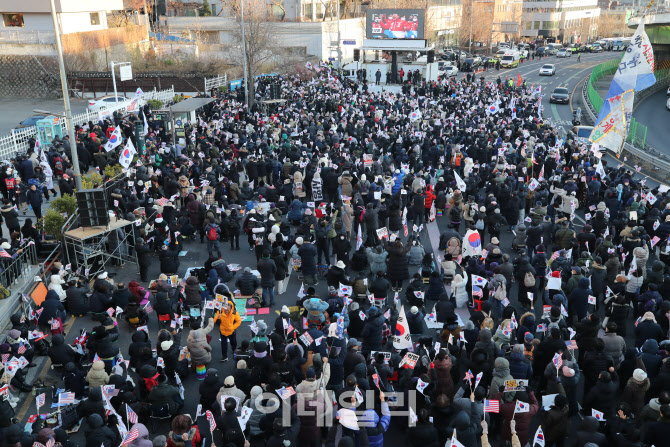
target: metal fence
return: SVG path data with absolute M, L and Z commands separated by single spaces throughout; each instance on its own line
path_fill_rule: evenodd
M 0 137 L 0 160 L 7 160 L 19 154 L 25 153 L 29 149 L 28 140 L 37 135 L 37 128 L 34 126 L 25 128 L 19 129 L 12 129 L 9 135 Z M 174 88 L 159 91 L 155 90 L 143 93 L 141 97 L 142 101 L 155 100 L 159 100 L 165 105 L 169 104 L 173 101 L 174 95 Z M 80 114 L 73 115 L 73 125 L 80 125 L 90 121 L 97 122 L 101 117 L 100 111 L 92 112 L 88 110 Z M 106 112 L 112 112 L 118 109 L 124 108 L 131 103 L 131 100 L 114 107 L 106 109 Z M 69 134 L 67 127 L 66 120 L 59 119 L 63 135 Z
M 604 77 L 613 75 L 618 67 L 620 59 L 617 59 L 600 64 L 594 68 L 588 82 L 587 92 L 588 98 L 597 115 L 600 111 L 604 102 L 604 98 L 600 96 L 597 83 Z M 670 78 L 670 61 L 657 61 L 654 73 L 656 77 L 656 83 L 644 90 L 635 94 L 635 104 L 654 93 L 660 89 L 666 87 Z M 630 123 L 626 142 L 646 150 L 648 147 L 646 140 L 648 128 L 643 124 L 638 122 L 632 117 Z
M 8 289 L 14 284 L 18 284 L 19 279 L 26 277 L 31 271 L 30 266 L 37 264 L 37 254 L 35 242 L 29 241 L 20 246 L 21 253 L 11 260 L 8 258 L 1 258 L 2 262 L 0 265 L 0 283 Z
M 205 78 L 204 83 L 204 89 L 205 93 L 209 93 L 212 88 L 218 88 L 223 86 L 227 86 L 227 74 L 222 75 L 224 76 L 218 75 L 213 78 Z

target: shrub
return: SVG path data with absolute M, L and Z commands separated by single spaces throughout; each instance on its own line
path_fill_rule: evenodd
M 159 100 L 153 99 L 147 101 L 152 110 L 159 109 L 163 106 L 163 102 Z

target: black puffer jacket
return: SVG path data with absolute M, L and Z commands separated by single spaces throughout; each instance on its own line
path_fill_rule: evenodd
M 223 386 L 223 383 L 217 374 L 212 373 L 210 369 L 207 373 L 207 375 L 204 380 L 199 387 L 200 399 L 200 403 L 203 407 L 203 409 L 211 409 L 215 401 L 220 388 Z
M 70 362 L 77 363 L 77 353 L 68 345 L 64 343 L 64 338 L 62 334 L 57 334 L 52 337 L 52 346 L 48 350 L 48 354 L 53 364 L 60 365 L 65 365 Z
M 119 354 L 119 349 L 117 345 L 112 342 L 110 334 L 106 332 L 102 332 L 93 336 L 96 337 L 95 347 L 96 345 L 96 352 L 101 359 L 105 359 L 114 357 Z
M 60 301 L 58 296 L 56 292 L 50 289 L 40 307 L 43 309 L 38 321 L 40 326 L 49 326 L 49 322 L 51 319 L 60 317 L 60 314 L 65 311 L 64 307 Z
M 380 351 L 382 348 L 382 332 L 384 321 L 383 316 L 376 307 L 372 307 L 368 310 L 367 319 L 361 335 L 364 341 L 363 342 L 361 352 L 368 353 L 371 351 Z
M 77 413 L 79 418 L 87 418 L 92 415 L 95 414 L 99 415 L 104 420 L 106 417 L 104 404 L 102 398 L 101 387 L 94 387 L 89 390 L 88 399 L 82 401 L 77 408 Z
M 240 290 L 240 295 L 246 296 L 253 295 L 256 290 L 260 287 L 260 282 L 256 276 L 250 272 L 243 272 L 238 278 L 235 283 L 236 287 Z
M 104 425 L 103 418 L 97 414 L 91 414 L 87 419 L 88 428 L 85 433 L 86 447 L 116 447 L 120 442 L 119 435 L 118 435 L 108 427 Z
M 88 284 L 84 287 L 77 286 L 73 287 L 69 287 L 66 291 L 66 301 L 68 306 L 68 310 L 75 315 L 85 315 L 89 310 L 89 301 L 86 295 L 89 291 Z
M 132 334 L 132 342 L 129 346 L 129 353 L 130 357 L 129 362 L 129 366 L 138 370 L 143 364 L 148 362 L 153 359 L 151 342 L 150 342 L 148 334 L 144 330 L 139 330 Z

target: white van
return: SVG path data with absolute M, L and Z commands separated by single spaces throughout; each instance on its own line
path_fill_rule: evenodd
M 518 67 L 520 59 L 520 55 L 519 51 L 514 50 L 512 51 L 507 51 L 502 57 L 500 63 L 501 67 L 509 68 L 513 68 Z

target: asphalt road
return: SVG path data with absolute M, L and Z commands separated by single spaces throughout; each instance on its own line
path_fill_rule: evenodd
M 646 98 L 635 107 L 633 115 L 638 122 L 644 124 L 648 129 L 646 142 L 661 152 L 670 153 L 670 149 L 667 144 L 670 134 L 670 127 L 667 125 L 670 118 L 670 113 L 666 108 L 666 102 L 668 98 L 666 94 L 665 88 Z
M 9 134 L 12 129 L 19 125 L 19 123 L 33 115 L 33 110 L 44 110 L 56 113 L 62 113 L 64 109 L 63 99 L 18 98 L 12 97 L 0 97 L 0 137 Z M 71 98 L 72 115 L 76 115 L 85 112 L 88 104 L 88 100 Z

